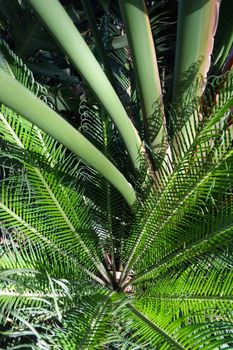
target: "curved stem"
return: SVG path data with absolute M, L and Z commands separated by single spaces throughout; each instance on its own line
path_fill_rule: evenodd
M 96 148 L 80 133 L 54 111 L 17 81 L 8 73 L 1 69 L 0 70 L 0 101 L 42 129 L 48 133 L 76 154 L 94 168 L 114 186 L 118 189 L 129 205 L 132 206 L 136 201 L 136 195 L 131 185 L 117 168 Z
M 140 168 L 140 160 L 139 153 L 142 153 L 143 149 L 141 141 L 135 128 L 129 118 L 120 100 L 106 76 L 101 67 L 72 21 L 58 0 L 28 0 L 35 11 L 40 17 L 63 50 L 72 62 L 75 67 L 80 73 L 92 89 L 97 97 L 104 107 L 116 125 L 123 139 L 132 161 L 136 168 Z

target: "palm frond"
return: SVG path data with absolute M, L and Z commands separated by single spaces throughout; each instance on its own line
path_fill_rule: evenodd
M 60 335 L 59 343 L 68 349 L 76 349 L 77 345 L 81 349 L 98 349 L 106 343 L 108 342 L 108 336 L 111 340 L 111 332 L 112 328 L 111 321 L 111 311 L 115 304 L 120 302 L 114 293 L 109 293 L 107 294 L 96 294 L 91 297 L 93 298 L 88 297 L 84 298 L 82 302 L 79 306 L 79 308 L 75 308 L 69 311 L 64 317 L 66 324 L 66 331 Z
M 153 194 L 152 201 L 148 200 L 148 205 L 140 210 L 151 213 L 145 217 L 145 221 L 142 221 L 143 214 L 138 214 L 139 224 L 138 234 L 132 234 L 132 241 L 128 240 L 126 249 L 127 253 L 131 249 L 131 253 L 126 266 L 133 266 L 132 262 L 135 256 L 137 261 L 145 254 L 148 258 L 150 250 L 152 254 L 151 260 L 155 259 L 154 254 L 164 254 L 166 250 L 172 249 L 174 239 L 178 238 L 175 232 L 180 233 L 179 228 L 175 229 L 174 222 L 179 222 L 179 227 L 183 219 L 187 223 L 186 211 L 194 217 L 194 211 L 198 221 L 204 222 L 203 217 L 203 212 L 205 204 L 198 194 L 217 192 L 220 190 L 217 186 L 217 178 L 224 175 L 230 186 L 231 172 L 230 164 L 232 151 L 230 130 L 224 128 L 224 115 L 229 109 L 233 101 L 231 95 L 232 76 L 229 74 L 229 84 L 224 87 L 214 111 L 213 110 L 210 119 L 207 115 L 203 122 L 204 123 L 194 137 L 190 130 L 184 129 L 184 137 L 179 142 L 180 155 L 176 152 L 173 157 L 173 163 L 174 171 L 169 174 L 166 170 L 161 168 L 158 172 L 158 182 L 160 186 L 159 192 Z M 189 119 L 195 120 L 198 116 L 198 111 L 194 111 Z M 184 144 L 184 140 L 187 133 L 189 136 L 189 143 Z M 156 242 L 160 248 L 156 250 L 152 242 Z M 182 235 L 182 242 L 185 243 L 188 238 Z M 171 233 L 170 248 L 169 248 L 169 230 Z M 159 234 L 166 231 L 164 239 Z M 221 192 L 223 187 L 227 189 L 225 183 L 221 188 Z M 215 187 L 212 185 L 215 178 Z M 148 259 L 146 264 L 148 269 Z M 178 132 L 178 141 L 180 136 Z

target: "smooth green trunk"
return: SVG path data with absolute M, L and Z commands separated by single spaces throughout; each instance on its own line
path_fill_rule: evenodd
M 134 65 L 138 89 L 140 97 L 144 119 L 145 129 L 146 141 L 154 146 L 157 146 L 163 144 L 166 132 L 165 128 L 162 95 L 160 80 L 154 44 L 147 12 L 144 0 L 119 0 L 126 28 L 128 41 L 132 56 Z M 151 127 L 152 123 L 156 125 L 157 132 L 153 132 Z
M 213 48 L 214 38 L 218 22 L 219 8 L 219 0 L 180 0 L 179 3 L 177 37 L 176 47 L 175 68 L 173 82 L 173 102 L 178 102 L 185 103 L 186 98 L 191 93 L 193 97 L 202 95 L 203 90 L 203 84 L 200 82 L 205 79 L 210 66 L 210 61 Z M 196 87 L 197 79 L 201 80 Z

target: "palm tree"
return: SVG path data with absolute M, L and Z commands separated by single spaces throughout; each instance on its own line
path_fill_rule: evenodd
M 89 0 L 82 2 L 95 42 L 91 50 L 58 0 L 29 0 L 22 6 L 30 6 L 52 35 L 82 77 L 83 96 L 77 96 L 79 124 L 74 126 L 59 115 L 54 90 L 36 82 L 31 72 L 2 39 L 0 46 L 0 99 L 2 103 L 0 117 L 1 180 L 0 213 L 1 228 L 0 293 L 1 347 L 9 349 L 205 349 L 231 349 L 233 345 L 232 285 L 233 179 L 232 118 L 233 95 L 232 54 L 232 22 L 225 28 L 225 20 L 233 7 L 231 1 L 224 0 L 220 7 L 219 0 L 179 0 L 175 56 L 171 58 L 173 36 L 161 20 L 168 17 L 160 11 L 172 3 L 152 4 L 146 8 L 144 0 L 119 0 L 120 8 L 116 1 L 101 1 L 110 36 L 110 50 L 101 35 L 101 28 Z M 0 3 L 0 12 L 13 5 L 11 1 L 6 7 Z M 99 64 L 92 52 L 97 52 Z M 172 10 L 171 19 L 177 14 Z

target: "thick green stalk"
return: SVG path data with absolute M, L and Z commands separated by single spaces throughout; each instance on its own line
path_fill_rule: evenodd
M 27 0 L 43 21 L 63 50 L 71 60 L 73 64 L 90 86 L 116 125 L 124 141 L 131 158 L 136 168 L 140 167 L 139 153 L 142 147 L 140 139 L 137 132 L 129 118 L 125 110 L 111 84 L 104 73 L 99 64 L 70 18 L 58 0 Z
M 213 53 L 214 61 L 214 65 L 217 65 L 218 69 L 222 69 L 233 44 L 233 22 L 232 18 L 233 8 L 233 4 L 232 0 L 225 0 L 221 2 L 220 9 L 220 13 L 217 33 L 216 33 Z
M 203 86 L 194 87 L 198 78 L 205 79 L 209 69 L 211 56 L 213 48 L 214 38 L 218 22 L 219 8 L 219 0 L 180 0 L 179 3 L 177 36 L 175 64 L 173 91 L 173 101 L 175 102 L 179 101 L 184 102 L 187 96 L 190 95 L 190 88 L 194 97 L 202 95 Z
M 148 15 L 144 0 L 119 0 L 126 28 L 127 37 L 133 60 L 136 75 L 137 85 L 141 102 L 145 125 L 146 142 L 151 142 L 154 146 L 162 144 L 164 139 L 165 133 L 164 117 L 161 86 L 156 56 Z M 149 124 L 157 117 L 156 123 L 158 126 L 158 131 L 156 135 L 150 133 Z
M 0 101 L 52 136 L 76 154 L 94 168 L 114 186 L 118 189 L 129 205 L 133 205 L 136 200 L 136 196 L 132 187 L 125 178 L 113 164 L 99 151 L 80 133 L 54 111 L 28 90 L 10 75 L 2 69 L 0 69 Z

